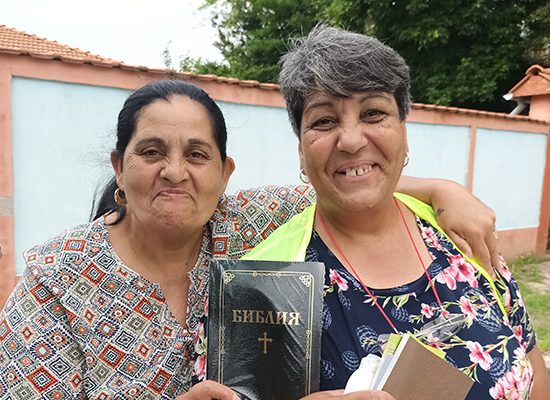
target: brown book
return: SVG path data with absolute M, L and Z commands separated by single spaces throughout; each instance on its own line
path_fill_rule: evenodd
M 473 384 L 473 380 L 465 374 L 423 346 L 409 335 L 405 335 L 401 340 L 392 361 L 380 383 L 381 390 L 388 392 L 397 400 L 464 400 Z

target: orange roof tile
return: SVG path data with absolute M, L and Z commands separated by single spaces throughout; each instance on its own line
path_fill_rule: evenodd
M 442 106 L 430 104 L 418 103 L 412 103 L 412 109 L 447 112 L 451 113 L 484 116 L 494 118 L 507 119 L 520 120 L 539 123 L 548 124 L 548 122 L 543 120 L 531 118 L 527 116 L 519 115 L 513 115 L 505 113 L 487 111 L 463 108 L 456 107 Z
M 206 81 L 215 81 L 228 84 L 234 84 L 246 87 L 251 87 L 268 90 L 278 90 L 278 85 L 271 83 L 263 83 L 251 80 L 240 80 L 236 78 L 224 77 L 208 74 L 198 74 L 190 72 L 177 72 L 167 69 L 156 69 L 139 66 L 130 65 L 75 48 L 17 30 L 0 24 L 0 53 L 29 56 L 34 58 L 51 59 L 69 63 L 74 63 L 91 64 L 98 67 L 115 68 L 133 71 L 142 71 L 154 74 L 186 77 Z
M 527 97 L 550 94 L 550 68 L 545 68 L 538 65 L 532 65 L 526 72 L 525 77 L 512 88 L 509 92 L 511 94 L 516 98 L 521 97 Z
M 38 37 L 34 35 L 11 28 L 4 25 L 0 25 L 0 52 L 7 52 L 12 54 L 16 54 L 36 56 L 48 56 L 71 59 L 77 59 L 89 61 L 95 61 L 113 63 L 112 59 L 107 58 L 97 55 L 53 41 Z

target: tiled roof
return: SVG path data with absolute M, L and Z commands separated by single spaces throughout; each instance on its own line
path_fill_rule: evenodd
M 526 72 L 525 77 L 512 88 L 509 92 L 511 94 L 516 98 L 521 97 L 527 97 L 550 94 L 550 68 L 545 68 L 538 65 L 532 65 Z
M 520 115 L 511 115 L 511 114 L 495 112 L 479 110 L 463 108 L 435 105 L 431 104 L 417 103 L 413 103 L 412 108 L 414 110 L 440 111 L 445 112 L 456 114 L 465 114 L 504 119 L 520 120 L 545 124 L 548 124 L 548 122 L 543 120 L 530 118 L 531 117 Z
M 0 52 L 25 55 L 45 57 L 75 59 L 105 62 L 113 62 L 113 60 L 85 51 L 42 38 L 8 27 L 4 25 L 0 25 Z
M 208 74 L 199 74 L 188 72 L 179 73 L 172 70 L 164 69 L 154 69 L 141 66 L 130 65 L 75 48 L 17 30 L 0 24 L 0 53 L 3 53 L 29 56 L 35 58 L 59 60 L 63 62 L 89 64 L 100 67 L 115 68 L 119 68 L 124 70 L 148 72 L 154 74 L 178 76 L 195 79 L 203 81 L 215 81 L 230 84 L 236 84 L 240 86 L 257 88 L 271 90 L 278 90 L 278 85 L 271 83 L 263 83 L 253 80 L 241 80 L 236 78 L 224 77 Z

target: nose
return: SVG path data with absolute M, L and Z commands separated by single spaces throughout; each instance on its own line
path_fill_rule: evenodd
M 174 157 L 166 159 L 166 160 L 160 172 L 160 176 L 168 181 L 172 184 L 176 184 L 188 179 L 189 175 L 188 162 L 182 157 Z
M 337 141 L 337 149 L 343 152 L 354 154 L 356 153 L 367 145 L 369 141 L 365 126 L 360 122 L 357 123 L 349 121 L 343 123 L 339 129 Z

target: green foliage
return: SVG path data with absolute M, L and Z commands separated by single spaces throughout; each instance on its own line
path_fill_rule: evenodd
M 541 351 L 546 352 L 550 352 L 550 320 L 548 317 L 548 310 L 550 306 L 550 293 L 534 289 L 528 282 L 520 280 L 519 284 L 521 292 L 535 331 L 537 335 L 537 344 Z
M 550 283 L 541 272 L 541 268 L 550 268 L 546 265 L 550 258 L 547 254 L 544 256 L 529 256 L 521 257 L 513 261 L 509 264 L 510 268 L 520 287 L 521 293 L 534 327 L 537 337 L 537 343 L 542 352 L 550 352 L 550 319 L 547 312 L 550 308 Z M 541 265 L 545 261 L 545 266 Z
M 277 61 L 287 48 L 286 42 L 289 37 L 302 35 L 306 33 L 315 25 L 317 4 L 323 2 L 318 0 L 305 0 L 301 1 L 289 0 L 232 0 L 228 1 L 216 0 L 205 0 L 205 5 L 211 8 L 214 16 L 212 22 L 218 31 L 219 40 L 216 44 L 230 67 L 230 75 L 242 79 L 253 79 L 265 82 L 275 82 L 278 71 Z
M 501 99 L 501 95 L 507 92 L 522 76 L 528 66 L 522 58 L 526 45 L 522 38 L 524 22 L 537 1 L 479 0 L 449 0 L 442 2 L 419 0 L 388 2 L 364 0 L 369 6 L 369 14 L 374 22 L 370 33 L 394 47 L 411 64 L 413 95 L 416 101 L 465 107 L 502 109 L 505 103 Z
M 372 0 L 204 0 L 204 7 L 212 10 L 212 25 L 217 28 L 219 40 L 216 44 L 228 64 L 218 64 L 195 60 L 188 60 L 191 66 L 202 73 L 219 73 L 243 79 L 254 79 L 266 82 L 276 82 L 278 60 L 285 51 L 289 39 L 306 34 L 316 24 L 322 21 L 354 31 L 375 36 L 397 50 L 411 66 L 413 97 L 418 102 L 507 111 L 514 105 L 504 101 L 501 96 L 523 77 L 524 72 L 532 62 L 550 66 L 550 4 L 545 0 L 396 0 L 392 1 Z
M 525 32 L 526 47 L 525 58 L 531 64 L 539 64 L 545 66 L 550 66 L 550 2 L 547 2 L 534 10 L 528 17 L 527 20 Z
M 228 64 L 215 62 L 214 61 L 204 60 L 201 58 L 193 58 L 187 55 L 180 58 L 179 63 L 179 70 L 182 71 L 192 72 L 200 74 L 213 74 L 219 76 L 231 76 L 231 71 Z
M 171 41 L 170 41 L 165 48 L 161 54 L 163 62 L 163 65 L 167 68 L 171 68 L 173 63 L 172 60 L 171 52 L 170 51 L 170 47 Z
M 530 282 L 540 282 L 542 278 L 540 274 L 540 264 L 547 261 L 550 261 L 550 255 L 546 254 L 547 255 L 529 255 L 521 256 L 511 261 L 508 265 L 512 273 L 516 278 L 520 277 L 520 278 Z

